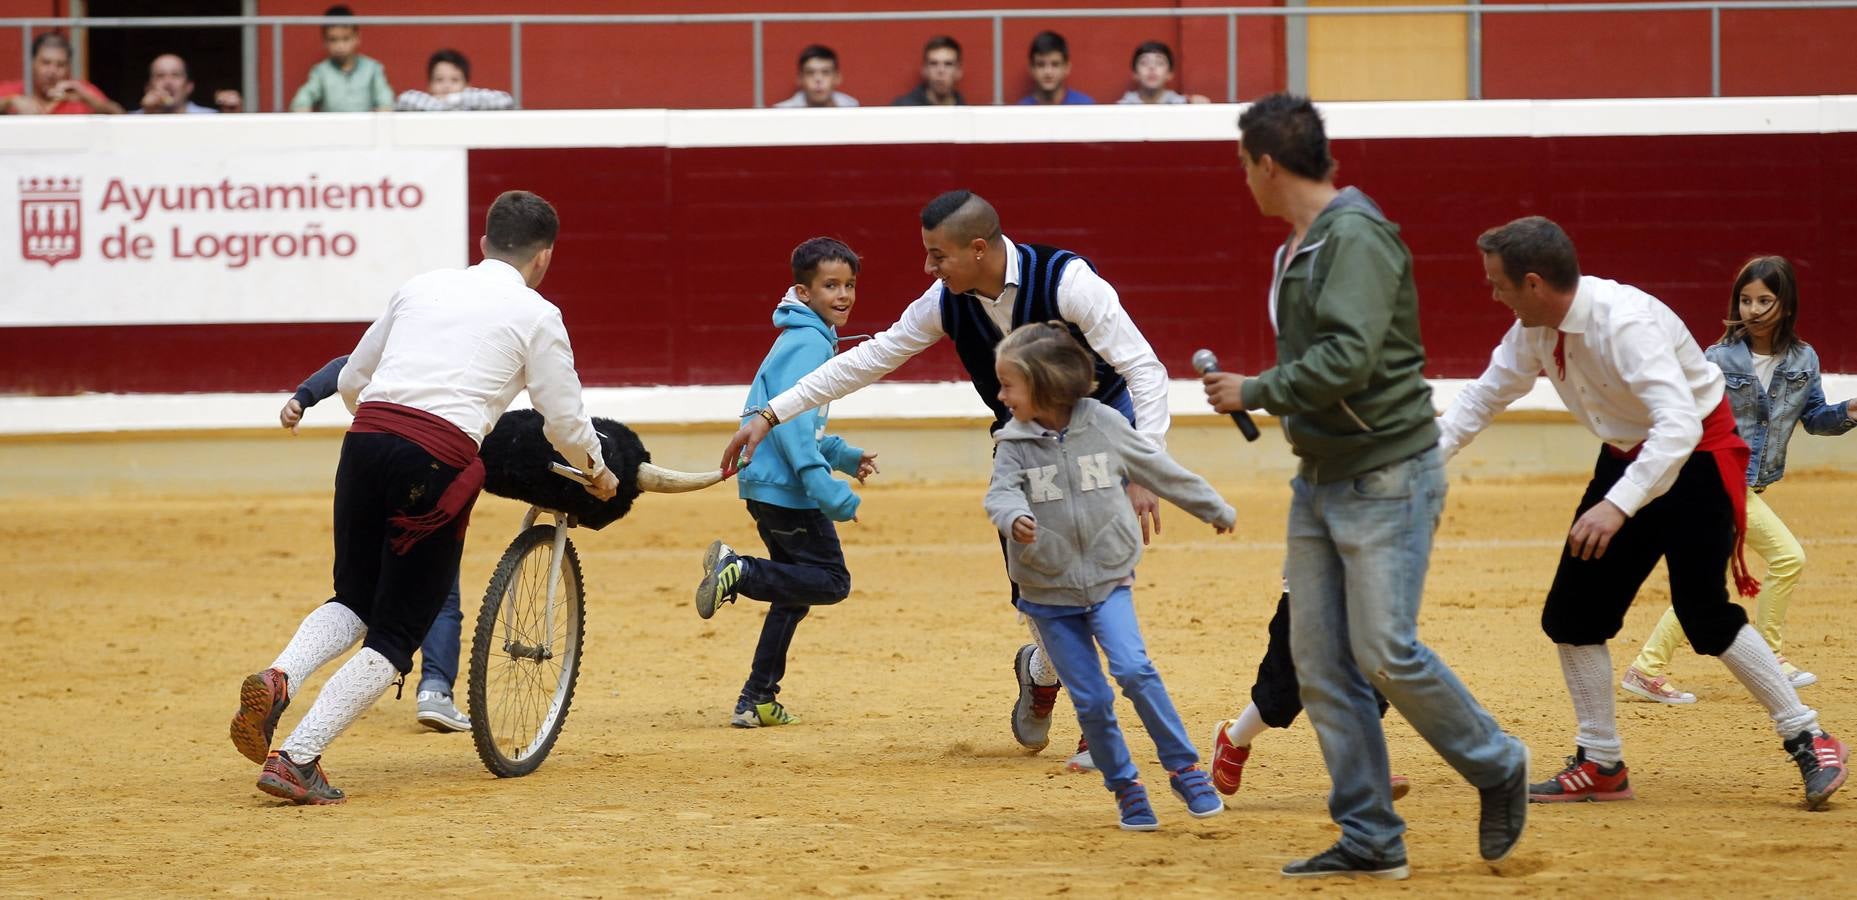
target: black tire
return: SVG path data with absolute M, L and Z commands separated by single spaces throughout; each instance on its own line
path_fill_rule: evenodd
M 520 534 L 505 551 L 488 585 L 473 635 L 468 693 L 473 738 L 479 757 L 489 771 L 499 777 L 520 777 L 535 771 L 548 756 L 567 718 L 575 688 L 584 636 L 584 584 L 577 553 L 571 541 L 566 542 L 553 633 L 549 641 L 536 640 L 533 633 L 541 627 L 555 525 L 537 523 Z

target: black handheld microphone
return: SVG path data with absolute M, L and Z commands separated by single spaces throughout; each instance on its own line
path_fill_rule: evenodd
M 1191 362 L 1196 372 L 1201 375 L 1220 371 L 1217 364 L 1216 356 L 1208 349 L 1200 349 L 1193 354 Z M 1259 431 L 1247 412 L 1240 410 L 1229 414 L 1239 430 L 1247 441 L 1256 441 L 1259 437 Z

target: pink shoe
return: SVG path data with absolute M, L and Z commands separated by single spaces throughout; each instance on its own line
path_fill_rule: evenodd
M 1648 700 L 1673 705 L 1683 705 L 1696 703 L 1695 694 L 1678 690 L 1669 684 L 1667 676 L 1650 677 L 1634 666 L 1630 666 L 1621 681 L 1621 686 L 1625 691 Z

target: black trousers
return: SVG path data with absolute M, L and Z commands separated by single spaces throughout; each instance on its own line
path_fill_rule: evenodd
M 335 480 L 334 513 L 334 601 L 349 607 L 368 629 L 362 646 L 376 650 L 403 674 L 410 671 L 413 651 L 419 647 L 457 579 L 463 542 L 447 524 L 411 547 L 405 555 L 395 554 L 389 544 L 396 531 L 387 521 L 403 513 L 417 515 L 431 510 L 459 470 L 442 464 L 416 444 L 394 435 L 350 432 L 344 439 Z
M 1265 654 L 1258 667 L 1256 680 L 1251 689 L 1252 702 L 1258 707 L 1260 718 L 1271 728 L 1288 728 L 1302 711 L 1303 707 L 1291 651 L 1289 632 L 1289 594 L 1286 590 L 1280 596 L 1275 613 L 1268 626 L 1268 642 Z M 1388 701 L 1375 688 L 1374 695 L 1382 718 L 1389 707 Z
M 851 584 L 841 545 L 832 521 L 817 509 L 803 511 L 748 499 L 747 505 L 769 554 L 765 559 L 755 559 L 736 589 L 740 595 L 771 604 L 756 647 L 751 672 L 741 692 L 741 699 L 754 703 L 771 702 L 779 692 L 795 630 L 812 606 L 836 604 L 848 596 Z
M 1554 642 L 1576 645 L 1603 644 L 1616 635 L 1635 596 L 1660 559 L 1666 562 L 1674 610 L 1695 651 L 1704 655 L 1721 655 L 1748 621 L 1745 611 L 1729 599 L 1726 572 L 1735 541 L 1733 508 L 1712 455 L 1700 451 L 1689 456 L 1671 489 L 1628 518 L 1599 559 L 1580 560 L 1563 544 L 1560 563 L 1543 609 L 1542 628 Z M 1631 463 L 1602 450 L 1574 519 L 1599 503 Z

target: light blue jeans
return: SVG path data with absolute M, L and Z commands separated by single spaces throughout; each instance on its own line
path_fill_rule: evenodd
M 1198 763 L 1199 757 L 1158 673 L 1149 658 L 1137 623 L 1130 588 L 1117 586 L 1102 603 L 1086 607 L 1057 607 L 1021 601 L 1019 607 L 1035 622 L 1045 648 L 1073 702 L 1093 760 L 1111 791 L 1138 780 L 1138 773 L 1114 713 L 1114 691 L 1105 678 L 1096 652 L 1099 644 L 1112 674 L 1155 743 L 1160 762 L 1170 773 Z
M 1332 784 L 1328 810 L 1342 831 L 1340 842 L 1350 853 L 1375 861 L 1404 860 L 1404 822 L 1393 810 L 1386 745 L 1374 692 L 1375 686 L 1451 766 L 1477 788 L 1499 785 L 1526 760 L 1522 742 L 1506 734 L 1449 669 L 1418 637 L 1416 624 L 1432 540 L 1445 499 L 1446 483 L 1440 453 L 1435 449 L 1340 482 L 1316 485 L 1296 477 L 1288 525 L 1286 570 L 1291 601 L 1291 644 L 1303 705 L 1316 732 Z

